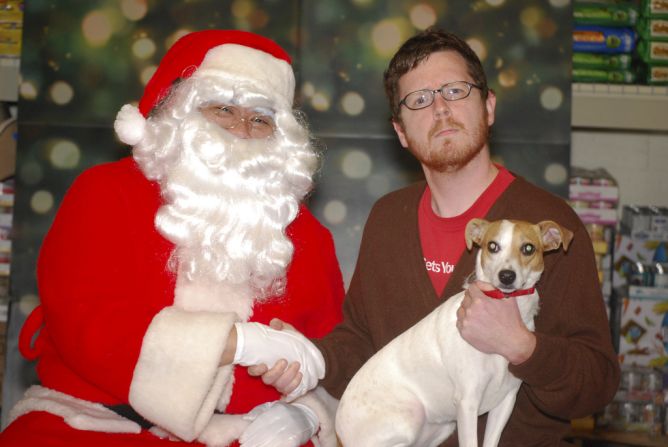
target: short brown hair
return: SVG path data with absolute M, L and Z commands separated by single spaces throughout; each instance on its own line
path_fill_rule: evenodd
M 469 74 L 475 84 L 481 87 L 483 98 L 487 99 L 488 87 L 485 72 L 477 55 L 465 41 L 450 32 L 434 28 L 429 28 L 408 39 L 399 49 L 390 62 L 388 68 L 384 73 L 384 84 L 385 92 L 389 102 L 393 121 L 400 122 L 400 99 L 398 95 L 398 81 L 405 74 L 413 69 L 433 53 L 443 51 L 455 51 L 463 57 L 467 64 Z

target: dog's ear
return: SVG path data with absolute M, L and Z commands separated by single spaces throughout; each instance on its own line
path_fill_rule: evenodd
M 474 218 L 470 220 L 467 224 L 465 231 L 466 247 L 470 251 L 474 243 L 480 246 L 484 235 L 487 229 L 489 222 L 483 219 Z
M 558 249 L 561 244 L 563 247 L 564 251 L 567 251 L 573 238 L 573 233 L 569 230 L 552 221 L 543 221 L 538 223 L 541 233 L 544 251 L 549 251 Z

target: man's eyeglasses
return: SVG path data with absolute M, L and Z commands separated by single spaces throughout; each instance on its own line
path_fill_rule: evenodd
M 463 99 L 469 96 L 472 88 L 477 88 L 482 90 L 482 87 L 465 81 L 457 81 L 444 84 L 438 89 L 434 90 L 426 89 L 414 91 L 405 96 L 399 103 L 399 105 L 404 105 L 411 110 L 418 110 L 428 107 L 433 104 L 436 93 L 440 93 L 443 98 L 448 101 L 455 101 Z
M 222 104 L 212 104 L 199 108 L 205 116 L 224 129 L 233 129 L 240 125 L 245 125 L 249 137 L 258 139 L 271 137 L 274 133 L 276 127 L 273 116 L 252 111 L 239 107 Z

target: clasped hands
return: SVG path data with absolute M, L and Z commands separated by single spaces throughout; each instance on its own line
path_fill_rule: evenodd
M 268 326 L 258 323 L 236 323 L 236 348 L 233 363 L 248 367 L 249 374 L 257 376 L 262 375 L 265 383 L 272 385 L 285 395 L 285 401 L 290 402 L 304 394 L 315 387 L 320 379 L 324 377 L 325 369 L 324 358 L 318 349 L 305 337 L 290 325 L 279 320 L 275 319 Z M 273 365 L 270 370 L 266 365 Z
M 271 327 L 257 323 L 236 323 L 234 334 L 236 346 L 232 363 L 248 367 L 252 375 L 262 375 L 268 371 L 267 365 L 276 365 L 271 369 L 284 379 L 278 382 L 284 391 L 286 401 L 274 401 L 257 406 L 242 418 L 251 422 L 239 438 L 240 445 L 256 447 L 294 447 L 302 445 L 314 436 L 319 427 L 319 420 L 315 412 L 305 405 L 290 402 L 316 386 L 319 379 L 324 377 L 324 360 L 319 350 L 306 338 L 292 327 L 277 320 Z

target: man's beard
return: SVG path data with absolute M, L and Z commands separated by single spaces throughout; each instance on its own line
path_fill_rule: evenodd
M 431 137 L 437 133 L 445 126 L 458 129 L 460 133 L 466 132 L 466 128 L 459 122 L 449 120 L 445 123 L 439 122 L 434 124 L 428 134 L 428 140 L 421 142 L 407 135 L 408 149 L 421 164 L 437 172 L 456 172 L 463 168 L 481 152 L 489 138 L 489 128 L 485 115 L 471 132 L 467 133 L 468 139 L 459 145 L 453 140 L 446 138 L 436 147 L 431 147 Z
M 194 282 L 199 278 L 216 281 L 227 281 L 238 286 L 247 284 L 255 290 L 258 298 L 271 296 L 282 292 L 286 270 L 292 258 L 293 245 L 284 231 L 297 215 L 300 202 L 310 190 L 316 157 L 309 145 L 297 149 L 293 146 L 286 147 L 281 138 L 261 139 L 240 139 L 210 122 L 196 110 L 189 113 L 178 125 L 170 139 L 160 135 L 159 140 L 175 145 L 174 156 L 164 158 L 159 181 L 165 202 L 156 215 L 156 227 L 165 237 L 176 245 L 171 261 L 173 268 Z M 165 132 L 165 127 L 157 117 L 154 128 L 155 132 Z

